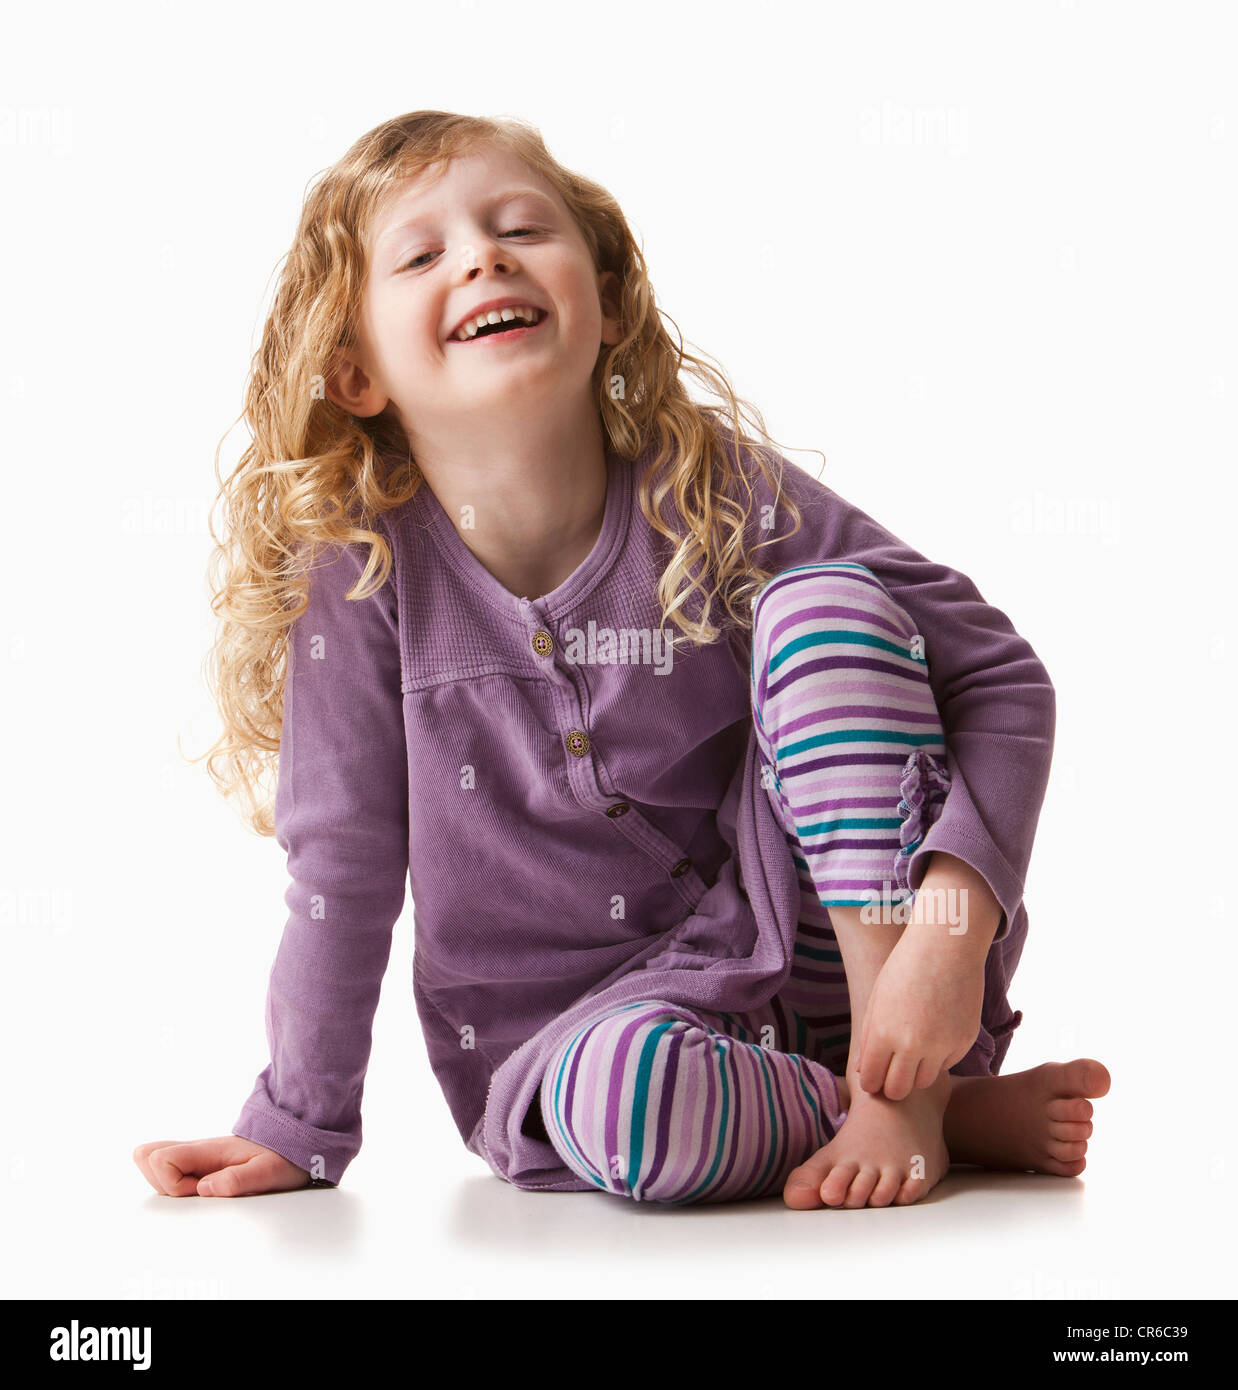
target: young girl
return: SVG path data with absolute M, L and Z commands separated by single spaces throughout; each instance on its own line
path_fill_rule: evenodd
M 399 117 L 364 135 L 309 193 L 251 377 L 246 414 L 254 438 L 232 477 L 215 673 L 225 730 L 208 767 L 288 853 L 290 914 L 271 975 L 266 1018 L 271 1056 L 229 1137 L 139 1146 L 134 1158 L 158 1192 L 226 1196 L 338 1183 L 361 1144 L 360 1106 L 375 1008 L 408 878 L 415 907 L 414 995 L 434 1070 L 467 1147 L 521 1189 L 602 1191 L 674 1204 L 781 1194 L 791 1208 L 907 1204 L 924 1196 L 954 1162 L 1074 1176 L 1083 1170 L 1092 1106 L 1110 1077 L 1089 1058 L 997 1076 L 1019 1019 L 1006 995 L 1028 929 L 1022 889 L 1053 750 L 1054 688 L 1029 645 L 963 574 L 928 560 L 746 431 L 726 378 L 674 344 L 661 322 L 641 253 L 613 197 L 559 165 L 525 123 L 426 111 Z M 691 400 L 681 370 L 713 387 L 727 410 Z M 274 806 L 258 782 L 279 751 Z

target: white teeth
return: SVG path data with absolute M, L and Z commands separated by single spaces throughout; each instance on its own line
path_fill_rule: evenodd
M 462 325 L 454 336 L 456 341 L 467 341 L 474 337 L 481 326 L 512 320 L 518 317 L 532 324 L 538 321 L 539 311 L 531 306 L 508 306 L 500 310 L 493 310 L 479 315 Z

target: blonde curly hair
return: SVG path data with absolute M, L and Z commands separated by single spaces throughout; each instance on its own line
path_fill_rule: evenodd
M 734 393 L 723 373 L 674 342 L 661 321 L 644 259 L 617 201 L 602 186 L 558 164 L 534 127 L 513 117 L 490 118 L 427 110 L 395 117 L 362 136 L 308 190 L 245 388 L 243 412 L 252 440 L 227 481 L 220 479 L 218 445 L 214 468 L 224 512 L 224 539 L 217 534 L 208 570 L 218 628 L 205 675 L 221 716 L 223 733 L 204 755 L 209 773 L 225 797 L 237 797 L 254 832 L 271 836 L 290 627 L 307 605 L 307 569 L 320 545 L 366 543 L 370 548 L 365 570 L 349 599 L 366 598 L 386 582 L 393 562 L 389 545 L 373 519 L 410 499 L 424 480 L 401 428 L 387 413 L 359 420 L 330 400 L 322 386 L 338 351 L 354 347 L 367 275 L 367 238 L 376 211 L 397 182 L 484 145 L 511 151 L 556 188 L 587 241 L 597 272 L 611 270 L 619 277 L 623 338 L 614 346 L 602 345 L 593 379 L 608 445 L 627 460 L 652 450 L 637 494 L 647 522 L 670 541 L 670 559 L 656 589 L 664 623 L 672 621 L 688 641 L 701 645 L 751 628 L 750 598 L 771 575 L 758 565 L 748 523 L 753 495 L 747 476 L 753 459 L 777 498 L 783 494 L 770 469 L 778 455 L 747 435 L 740 421 L 742 405 L 764 441 L 771 441 L 759 410 Z M 680 379 L 681 371 L 696 376 L 727 408 L 692 401 Z M 795 533 L 803 520 L 790 495 L 785 500 Z M 720 600 L 722 629 L 710 621 L 714 598 Z M 700 593 L 700 614 L 688 617 L 687 602 Z M 668 494 L 674 503 L 669 523 L 661 514 Z

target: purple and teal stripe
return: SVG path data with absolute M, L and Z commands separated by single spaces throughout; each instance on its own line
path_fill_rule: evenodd
M 779 1192 L 789 1173 L 831 1139 L 841 1121 L 837 1084 L 827 1069 L 805 1057 L 743 1042 L 727 1033 L 721 1016 L 650 1000 L 611 1009 L 582 1027 L 558 1049 L 546 1070 L 541 1091 L 543 1119 L 552 1142 L 572 1170 L 601 1189 L 636 1200 L 676 1204 L 733 1200 Z M 758 1033 L 766 1022 L 776 1027 L 772 1013 L 764 1017 L 745 1014 L 746 1027 Z

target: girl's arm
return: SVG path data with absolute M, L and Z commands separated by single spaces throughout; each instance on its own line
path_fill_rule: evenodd
M 947 738 L 947 768 L 952 782 L 943 807 L 909 861 L 909 886 L 918 890 L 935 851 L 957 857 L 984 877 L 1002 911 L 993 940 L 1005 938 L 1022 900 L 1035 832 L 1049 776 L 1055 732 L 1056 700 L 1046 669 L 1003 612 L 987 603 L 967 575 L 926 558 L 797 465 L 783 460 L 782 493 L 792 493 L 804 512 L 804 524 L 795 534 L 757 551 L 762 567 L 775 572 L 824 560 L 848 561 L 866 566 L 909 614 L 923 639 L 929 679 Z M 774 529 L 754 531 L 758 541 L 782 536 L 791 526 L 790 516 L 755 469 L 753 516 L 761 517 L 760 503 L 773 503 Z
M 364 570 L 367 546 L 321 548 L 309 574 L 309 604 L 291 628 L 274 823 L 277 842 L 287 851 L 291 882 L 284 898 L 290 911 L 269 980 L 265 1017 L 271 1057 L 231 1132 L 277 1152 L 313 1175 L 336 1184 L 362 1144 L 360 1108 L 374 1016 L 390 951 L 393 926 L 403 908 L 408 867 L 408 780 L 394 568 L 384 588 L 357 602 L 344 598 Z

